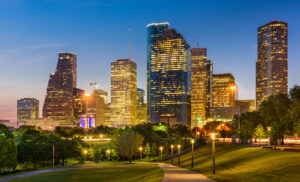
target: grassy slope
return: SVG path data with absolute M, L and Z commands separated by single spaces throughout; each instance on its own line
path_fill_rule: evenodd
M 220 182 L 245 182 L 266 181 L 271 182 L 290 181 L 288 182 L 296 181 L 300 181 L 300 153 L 278 151 L 233 145 L 220 143 L 216 145 L 216 174 L 212 176 L 211 144 L 207 144 L 194 151 L 194 166 L 193 170 L 200 172 L 207 176 Z M 191 153 L 181 156 L 181 167 L 190 168 L 191 166 Z M 177 165 L 177 158 L 173 160 Z
M 52 181 L 59 182 L 84 182 L 82 181 L 97 182 L 101 181 L 110 182 L 135 182 L 139 181 L 152 182 L 157 182 L 161 181 L 164 173 L 160 168 L 151 166 L 141 166 L 137 167 L 131 166 L 125 167 L 119 167 L 97 168 L 85 168 L 60 171 L 52 172 L 45 173 L 31 176 L 13 180 L 11 181 L 18 182 L 54 182 Z

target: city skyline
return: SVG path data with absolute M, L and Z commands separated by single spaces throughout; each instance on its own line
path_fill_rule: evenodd
M 109 77 L 109 66 L 112 61 L 128 56 L 128 43 L 129 37 L 128 28 L 133 29 L 130 33 L 132 45 L 132 59 L 137 61 L 138 68 L 137 83 L 138 87 L 146 90 L 146 31 L 145 26 L 150 23 L 155 22 L 168 22 L 186 38 L 191 47 L 196 47 L 196 43 L 199 42 L 200 46 L 207 48 L 209 57 L 214 63 L 214 73 L 225 73 L 230 72 L 235 76 L 236 82 L 239 87 L 239 99 L 255 99 L 255 63 L 257 59 L 257 41 L 256 32 L 257 28 L 275 19 L 289 23 L 289 88 L 295 84 L 299 83 L 297 76 L 298 58 L 296 54 L 299 47 L 297 43 L 300 39 L 296 34 L 299 29 L 299 23 L 294 21 L 292 14 L 297 15 L 294 8 L 289 6 L 289 13 L 286 15 L 274 11 L 280 7 L 284 9 L 290 3 L 275 3 L 272 17 L 272 9 L 260 19 L 254 18 L 245 23 L 241 17 L 235 17 L 240 21 L 241 25 L 232 23 L 233 27 L 227 26 L 222 23 L 217 21 L 214 25 L 204 21 L 205 29 L 198 27 L 201 22 L 195 24 L 196 28 L 191 25 L 187 26 L 192 20 L 184 20 L 183 18 L 176 20 L 176 16 L 171 18 L 165 14 L 161 16 L 157 15 L 152 19 L 148 14 L 137 23 L 129 22 L 122 24 L 120 34 L 115 36 L 116 39 L 120 38 L 119 44 L 116 48 L 117 54 L 111 52 L 113 47 L 115 46 L 116 40 L 93 43 L 90 36 L 78 33 L 82 28 L 75 31 L 78 39 L 83 42 L 81 48 L 77 41 L 67 41 L 70 37 L 62 37 L 67 34 L 64 28 L 60 35 L 54 36 L 53 33 L 46 31 L 35 36 L 33 35 L 34 31 L 29 34 L 32 39 L 29 43 L 22 35 L 27 35 L 31 28 L 28 28 L 31 22 L 27 21 L 20 25 L 9 26 L 11 31 L 7 37 L 2 34 L 6 32 L 2 29 L 0 39 L 2 41 L 0 59 L 1 64 L 0 77 L 0 89 L 3 90 L 0 99 L 0 119 L 7 119 L 16 120 L 16 101 L 21 98 L 28 97 L 34 97 L 41 101 L 40 108 L 42 108 L 44 98 L 46 94 L 48 76 L 55 69 L 57 58 L 57 53 L 65 51 L 74 52 L 78 55 L 78 87 L 92 92 L 89 82 L 96 81 L 100 83 L 100 88 L 106 91 L 110 92 Z M 227 41 L 228 32 L 234 28 L 243 32 L 233 37 L 234 32 L 230 33 L 231 42 L 225 43 L 221 41 Z M 95 31 L 86 28 L 85 33 L 90 32 L 97 40 L 104 36 L 100 34 L 96 36 Z M 246 35 L 243 41 L 248 43 L 234 44 L 242 34 Z M 221 38 L 215 29 L 212 34 L 207 32 L 217 28 L 224 33 Z M 30 13 L 26 14 L 26 7 L 19 15 L 24 14 L 28 16 L 23 18 L 28 18 L 34 14 Z M 19 6 L 22 2 L 15 1 L 15 4 L 10 4 L 10 8 L 15 9 L 11 6 Z M 256 3 L 252 11 L 256 10 L 262 7 L 264 3 L 260 6 Z M 219 0 L 220 5 L 216 5 L 216 9 L 223 5 L 225 9 L 231 7 L 225 6 Z M 27 8 L 35 9 L 34 3 L 29 3 Z M 241 11 L 245 5 L 244 3 L 239 3 L 235 6 L 243 6 L 237 11 Z M 244 61 L 237 69 L 232 66 Z M 233 19 L 234 15 L 223 17 L 226 19 Z M 105 5 L 99 6 L 96 5 L 95 12 L 98 7 L 106 9 Z M 173 11 L 180 7 L 175 6 L 169 11 Z M 86 8 L 91 8 L 92 5 L 82 5 Z M 41 31 L 45 30 L 46 26 L 42 24 Z M 19 36 L 14 36 L 13 39 L 7 39 L 14 34 Z M 72 12 L 75 7 L 65 10 Z M 185 5 L 182 10 L 187 11 L 187 5 Z M 11 24 L 1 19 L 1 23 Z M 46 14 L 42 14 L 42 17 L 47 19 Z M 9 12 L 3 10 L 2 15 Z M 14 16 L 10 18 L 21 20 Z M 202 17 L 210 19 L 208 15 Z M 219 40 L 220 45 L 215 44 Z M 106 28 L 104 32 L 109 33 Z M 167 4 L 162 4 L 163 8 Z M 210 6 L 211 10 L 216 10 Z M 54 11 L 58 7 L 53 7 Z M 52 21 L 59 17 L 54 17 Z M 250 29 L 246 31 L 246 26 Z M 97 57 L 102 54 L 105 56 Z M 95 48 L 98 48 L 98 54 Z M 84 20 L 78 19 L 79 22 Z M 16 69 L 12 69 L 14 65 Z M 141 6 L 146 5 L 137 4 Z M 113 26 L 107 26 L 113 28 Z

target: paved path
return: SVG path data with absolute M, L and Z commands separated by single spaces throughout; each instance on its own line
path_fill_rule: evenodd
M 214 181 L 199 173 L 183 168 L 175 166 L 168 164 L 162 163 L 158 163 L 159 167 L 163 169 L 165 173 L 162 182 L 214 182 Z
M 148 164 L 144 165 L 143 164 L 131 165 L 124 165 L 120 164 L 114 165 L 92 165 L 86 164 L 84 165 L 80 165 L 72 167 L 67 167 L 53 168 L 42 170 L 40 170 L 29 172 L 24 173 L 10 176 L 0 178 L 0 182 L 2 182 L 18 178 L 22 178 L 28 176 L 37 175 L 35 174 L 40 174 L 48 172 L 56 171 L 67 170 L 74 169 L 91 168 L 102 168 L 119 167 L 131 167 L 148 166 L 152 166 Z
M 57 171 L 71 169 L 76 169 L 73 167 L 66 167 L 62 168 L 54 168 L 42 170 L 35 171 L 29 172 L 24 173 L 10 176 L 0 178 L 0 182 L 5 181 L 11 180 L 13 179 L 20 178 L 33 175 L 49 172 L 53 171 Z

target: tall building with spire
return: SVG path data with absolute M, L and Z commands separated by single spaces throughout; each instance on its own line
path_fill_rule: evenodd
M 191 70 L 190 51 L 190 47 L 181 34 L 177 33 L 175 29 L 167 28 L 164 33 L 158 36 L 152 46 L 150 54 L 149 77 L 149 106 L 150 122 L 152 123 L 163 122 L 170 125 L 179 124 L 190 126 L 190 102 L 191 80 Z
M 154 52 L 154 46 L 156 42 L 156 40 L 160 35 L 164 34 L 165 30 L 169 28 L 169 26 L 170 26 L 168 22 L 164 22 L 160 23 L 153 23 L 149 24 L 146 26 L 147 30 L 147 117 L 149 121 L 150 113 L 151 98 L 150 96 L 152 91 L 150 88 L 153 86 L 151 85 L 152 81 L 151 80 L 153 76 L 152 77 L 153 72 L 151 66 L 150 67 L 152 58 L 151 56 Z
M 211 104 L 211 89 L 212 85 L 211 81 L 212 77 L 212 65 L 211 61 L 207 60 L 207 48 L 191 48 L 191 80 L 192 84 L 191 95 L 191 127 L 193 128 L 197 126 L 203 125 L 205 120 L 209 117 L 209 111 Z
M 258 59 L 256 63 L 256 107 L 259 108 L 260 104 L 270 96 L 275 94 L 282 93 L 286 94 L 288 91 L 288 45 L 287 32 L 288 30 L 287 23 L 278 21 L 273 21 L 258 28 Z
M 59 121 L 61 125 L 62 124 L 74 124 L 73 111 L 73 90 L 77 85 L 77 55 L 74 53 L 63 52 L 58 54 L 58 61 L 57 66 L 55 72 L 50 74 L 49 82 L 48 83 L 47 92 L 43 108 L 43 118 Z
M 110 117 L 112 126 L 122 126 L 135 125 L 136 123 L 137 112 L 136 108 L 137 90 L 137 67 L 136 63 L 129 59 L 121 59 L 111 63 L 111 106 L 110 104 L 111 109 L 111 113 Z

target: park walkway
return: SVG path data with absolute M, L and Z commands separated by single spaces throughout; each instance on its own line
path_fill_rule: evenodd
M 13 179 L 20 178 L 28 176 L 37 175 L 35 174 L 40 174 L 48 172 L 63 170 L 72 169 L 76 169 L 73 167 L 66 167 L 62 168 L 52 168 L 48 169 L 40 170 L 29 172 L 24 173 L 10 176 L 0 178 L 0 182 L 5 181 L 11 180 Z
M 159 163 L 158 166 L 163 169 L 165 173 L 162 182 L 214 182 L 214 181 L 199 173 L 183 168 L 179 167 L 164 163 Z
M 133 165 L 102 165 L 86 164 L 82 164 L 84 165 L 79 165 L 71 167 L 67 167 L 51 168 L 42 170 L 38 170 L 29 172 L 27 172 L 20 174 L 9 176 L 4 177 L 0 178 L 0 182 L 2 182 L 25 177 L 40 174 L 55 171 L 68 170 L 73 169 L 90 168 L 102 168 L 119 167 L 134 167 L 145 166 L 149 166 L 149 164 L 144 164 L 146 165 L 141 164 Z

